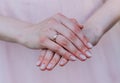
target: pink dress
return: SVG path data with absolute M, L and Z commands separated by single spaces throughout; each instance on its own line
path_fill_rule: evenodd
M 52 71 L 51 72 L 47 71 L 43 72 L 38 69 L 35 64 L 40 53 L 39 50 L 32 50 L 19 45 L 6 42 L 0 41 L 0 83 L 120 83 L 120 63 L 119 65 L 120 59 L 120 53 L 119 51 L 120 47 L 120 43 L 119 45 L 120 39 L 118 34 L 120 30 L 120 29 L 113 29 L 112 31 L 108 33 L 103 37 L 99 43 L 93 50 L 93 57 L 90 59 L 84 62 L 77 61 L 73 63 L 69 62 L 66 66 L 62 68 L 58 66 Z M 36 23 L 41 21 L 59 12 L 60 12 L 69 17 L 73 17 L 77 19 L 80 23 L 84 23 L 90 16 L 99 6 L 103 4 L 104 0 L 0 0 L 0 15 L 9 16 L 13 18 L 17 18 L 17 19 L 33 23 Z

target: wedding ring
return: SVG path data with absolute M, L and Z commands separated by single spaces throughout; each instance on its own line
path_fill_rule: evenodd
M 52 40 L 55 41 L 56 41 L 56 39 L 58 35 L 59 34 L 57 34 L 53 36 Z

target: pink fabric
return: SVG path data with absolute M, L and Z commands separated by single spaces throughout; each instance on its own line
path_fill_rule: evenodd
M 120 82 L 119 77 L 120 79 L 120 64 L 119 66 L 120 58 L 119 53 L 120 44 L 118 45 L 120 41 L 120 40 L 116 34 L 118 34 L 120 30 L 115 29 L 114 32 L 108 33 L 93 50 L 93 57 L 85 62 L 76 61 L 75 63 L 69 62 L 65 67 L 61 68 L 57 66 L 53 71 L 49 72 L 48 71 L 42 72 L 35 65 L 35 64 L 40 53 L 39 50 L 31 50 L 22 46 L 5 42 L 0 41 L 0 83 L 118 83 Z M 77 19 L 80 23 L 84 23 L 87 19 L 103 2 L 102 0 L 0 0 L 0 15 L 9 16 L 21 20 L 33 23 L 36 23 L 41 21 L 48 17 L 49 17 L 59 12 L 60 12 L 69 17 L 73 17 Z M 117 39 L 119 41 L 114 41 Z

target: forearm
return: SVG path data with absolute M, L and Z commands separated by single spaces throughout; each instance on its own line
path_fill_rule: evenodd
M 111 28 L 111 24 L 112 26 L 120 17 L 120 4 L 119 6 L 120 0 L 110 0 L 108 1 L 97 11 L 92 15 L 92 17 L 86 21 L 84 30 L 83 31 L 91 42 L 94 44 L 96 44 L 97 41 L 98 43 L 98 39 L 93 39 L 95 38 L 99 38 L 107 31 Z M 94 34 L 96 37 L 93 37 Z
M 21 33 L 23 28 L 29 25 L 27 24 L 29 23 L 26 23 L 21 21 L 15 20 L 17 19 L 12 19 L 8 17 L 6 17 L 0 16 L 0 40 L 12 42 L 18 42 L 19 38 L 17 37 L 19 37 Z

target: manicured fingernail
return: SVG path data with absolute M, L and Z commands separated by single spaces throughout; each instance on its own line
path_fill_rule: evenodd
M 90 49 L 91 48 L 94 46 L 92 44 L 88 42 L 87 45 Z
M 87 56 L 91 57 L 92 56 L 91 52 L 87 51 L 86 52 Z
M 47 67 L 48 69 L 52 68 L 52 64 L 49 64 Z
M 63 61 L 62 59 L 60 62 L 60 65 L 64 65 L 65 63 L 64 59 Z
M 86 58 L 86 56 L 82 54 L 80 54 L 80 57 L 85 60 Z
M 70 57 L 71 60 L 75 61 L 76 59 L 76 57 L 72 55 Z
M 39 66 L 41 62 L 40 59 L 38 62 L 37 60 L 36 66 Z
M 45 69 L 45 64 L 42 64 L 40 68 L 41 69 Z

